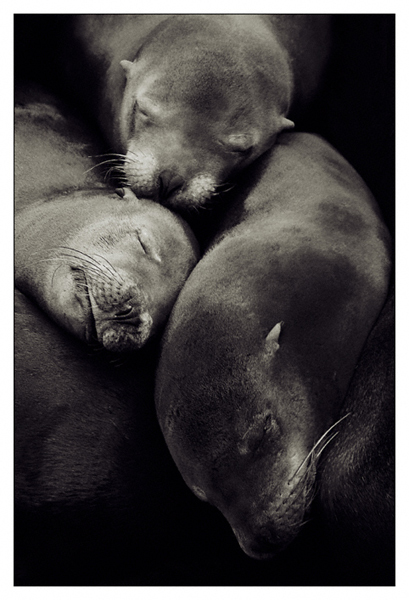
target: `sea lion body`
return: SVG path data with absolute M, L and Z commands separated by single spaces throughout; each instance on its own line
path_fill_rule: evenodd
M 86 125 L 54 95 L 48 92 L 42 87 L 30 82 L 17 82 L 15 90 L 15 129 L 14 162 L 15 206 L 18 211 L 42 199 L 48 198 L 53 192 L 63 192 L 67 193 L 81 189 L 95 187 L 106 188 L 101 172 L 95 169 L 96 162 L 95 157 L 101 153 L 102 143 L 96 132 Z
M 92 107 L 114 150 L 126 154 L 123 167 L 128 183 L 135 193 L 155 199 L 179 209 L 201 206 L 221 191 L 220 187 L 274 144 L 277 134 L 284 129 L 293 127 L 293 122 L 287 118 L 291 108 L 304 107 L 315 93 L 328 55 L 329 37 L 329 17 L 313 15 L 134 15 L 84 15 L 74 19 L 73 43 L 78 57 L 67 57 L 69 78 L 73 82 L 79 65 L 86 64 L 95 84 Z
M 367 581 L 374 585 L 390 584 L 394 577 L 395 531 L 395 462 L 394 458 L 395 438 L 395 336 L 394 291 L 391 290 L 384 306 L 368 338 L 356 367 L 340 416 L 347 415 L 339 426 L 338 435 L 323 453 L 318 476 L 320 514 L 332 545 L 335 541 L 338 565 L 348 572 L 353 573 L 351 581 Z
M 15 149 L 15 177 L 16 231 L 15 260 L 17 285 L 26 291 L 15 290 L 14 347 L 14 412 L 15 585 L 120 585 L 131 581 L 136 585 L 155 585 L 158 556 L 165 566 L 160 574 L 172 582 L 174 561 L 180 546 L 180 520 L 185 518 L 185 496 L 159 430 L 154 410 L 153 388 L 157 351 L 155 339 L 135 353 L 117 356 L 87 345 L 65 330 L 48 317 L 56 310 L 56 300 L 50 296 L 58 284 L 60 293 L 69 291 L 69 278 L 63 283 L 63 271 L 69 271 L 68 264 L 49 260 L 64 252 L 60 245 L 71 242 L 78 251 L 70 259 L 88 265 L 90 273 L 97 273 L 79 252 L 81 248 L 102 263 L 99 293 L 107 280 L 108 263 L 101 258 L 103 254 L 118 271 L 137 272 L 142 277 L 144 256 L 137 238 L 137 229 L 148 250 L 150 235 L 160 232 L 158 254 L 162 254 L 162 263 L 145 264 L 146 278 L 156 277 L 162 269 L 160 296 L 163 300 L 175 282 L 173 268 L 184 254 L 184 243 L 191 235 L 181 220 L 153 202 L 119 197 L 107 186 L 95 165 L 100 149 L 97 136 L 54 96 L 31 84 L 16 85 Z M 55 320 L 62 326 L 76 298 L 70 294 Z M 120 218 L 127 219 L 135 226 L 133 242 L 120 228 Z M 100 248 L 91 247 L 97 238 L 96 227 L 105 240 Z M 81 304 L 73 318 L 79 329 L 89 321 L 80 322 Z M 54 271 L 53 285 L 46 288 L 48 274 Z M 188 244 L 187 261 L 194 245 Z M 190 530 L 196 531 L 193 516 Z M 143 220 L 147 240 L 142 236 Z M 140 289 L 148 289 L 143 281 Z M 121 236 L 115 243 L 115 233 Z
M 218 507 L 227 519 L 244 551 L 255 558 L 268 558 L 289 544 L 300 530 L 313 495 L 318 456 L 334 431 L 330 429 L 336 420 L 362 347 L 386 297 L 390 267 L 389 238 L 370 192 L 352 167 L 327 143 L 312 134 L 282 134 L 275 147 L 254 166 L 254 180 L 244 183 L 216 238 L 187 281 L 173 309 L 162 344 L 155 391 L 158 418 L 168 447 L 185 481 L 198 497 Z
M 182 522 L 186 517 L 186 498 L 163 441 L 154 410 L 153 397 L 154 370 L 157 356 L 155 343 L 125 358 L 122 362 L 112 361 L 112 355 L 94 351 L 61 328 L 22 293 L 16 290 L 15 314 L 14 463 L 14 515 L 15 585 L 144 585 L 155 585 L 157 581 L 157 562 L 159 557 L 164 566 L 158 575 L 168 582 L 182 583 L 189 573 L 177 572 L 173 561 L 180 551 Z M 195 532 L 195 522 L 192 517 L 191 531 Z
M 82 134 L 75 120 L 66 118 L 53 103 L 32 101 L 17 108 L 16 116 L 16 205 L 26 207 L 17 212 L 15 223 L 15 274 L 17 287 L 32 298 L 61 325 L 86 342 L 101 344 L 110 351 L 127 351 L 139 348 L 163 326 L 179 290 L 198 257 L 197 243 L 188 226 L 178 217 L 149 200 L 137 199 L 129 189 L 121 197 L 104 185 L 101 177 L 92 173 L 87 180 L 84 172 L 92 168 L 87 155 L 90 149 L 86 135 Z

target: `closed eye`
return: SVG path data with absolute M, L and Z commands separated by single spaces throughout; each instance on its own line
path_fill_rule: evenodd
M 152 119 L 152 115 L 147 111 L 146 107 L 142 106 L 141 105 L 138 101 L 135 101 L 134 110 L 134 115 L 138 114 L 139 116 L 143 117 L 144 120 L 148 120 L 151 121 Z
M 147 249 L 144 244 L 141 238 L 140 232 L 136 231 L 137 237 L 140 244 L 145 254 L 148 254 Z
M 253 150 L 254 146 L 246 144 L 241 141 L 231 142 L 227 143 L 219 142 L 225 152 L 236 155 L 239 157 L 245 157 L 251 154 Z
M 244 148 L 230 149 L 230 152 L 241 156 L 247 156 L 252 153 L 253 147 L 254 146 L 250 146 L 250 147 L 243 149 Z
M 151 123 L 151 119 L 149 115 L 145 110 L 141 108 L 137 101 L 135 101 L 131 111 L 130 110 L 129 123 L 130 135 L 134 135 L 135 131 L 136 122 L 138 118 L 141 118 L 144 123 Z
M 147 118 L 150 118 L 147 112 L 144 110 L 139 106 L 139 113 L 143 116 Z

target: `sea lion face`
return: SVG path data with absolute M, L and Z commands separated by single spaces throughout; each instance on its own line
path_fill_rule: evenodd
M 323 435 L 333 420 L 333 415 L 324 415 L 311 401 L 311 394 L 294 369 L 290 377 L 287 369 L 284 377 L 280 356 L 276 353 L 279 325 L 271 334 L 267 342 L 268 348 L 256 356 L 237 361 L 230 367 L 229 376 L 224 372 L 219 376 L 212 371 L 212 385 L 198 389 L 186 383 L 186 389 L 181 392 L 168 374 L 172 364 L 159 365 L 157 404 L 157 412 L 168 447 L 186 483 L 199 498 L 216 506 L 226 518 L 244 552 L 254 558 L 269 559 L 294 540 L 306 518 L 313 496 L 317 462 L 320 451 L 331 435 Z M 161 382 L 165 382 L 161 393 Z
M 134 62 L 122 61 L 127 80 L 121 111 L 120 124 L 121 145 L 126 153 L 124 168 L 128 183 L 134 192 L 177 208 L 201 207 L 222 190 L 232 177 L 272 145 L 279 131 L 294 124 L 284 117 L 289 101 L 289 93 L 272 83 L 270 75 L 256 69 L 231 46 L 231 40 L 224 38 L 226 31 L 222 21 L 211 24 L 211 32 L 206 31 L 210 22 L 199 17 L 197 22 L 190 18 L 188 26 L 183 20 L 171 19 L 160 25 L 142 46 Z M 283 84 L 290 77 L 280 53 L 276 62 L 282 62 Z
M 43 232 L 40 266 L 34 276 L 38 299 L 43 306 L 62 325 L 81 339 L 89 343 L 98 343 L 110 351 L 124 352 L 138 349 L 163 326 L 179 291 L 198 257 L 196 243 L 192 234 L 183 221 L 162 207 L 149 201 L 139 200 L 127 189 L 122 200 L 116 194 L 99 191 L 90 193 L 77 192 L 69 198 L 46 202 L 44 218 L 57 219 L 63 231 L 69 229 L 70 235 Z

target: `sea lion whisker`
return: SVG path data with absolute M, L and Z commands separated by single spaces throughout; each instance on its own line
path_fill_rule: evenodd
M 236 187 L 236 185 L 235 183 L 231 183 L 227 182 L 225 183 L 216 185 L 214 193 L 217 194 L 226 193 L 230 191 Z
M 72 266 L 67 259 L 68 258 L 74 259 L 78 261 L 85 260 L 68 254 L 61 255 L 63 256 L 45 259 L 41 259 L 30 264 L 37 264 L 40 262 L 58 262 L 63 263 L 67 265 Z M 91 268 L 87 266 L 81 262 L 73 268 L 81 268 L 97 275 L 102 275 L 100 276 L 105 277 L 106 281 L 110 282 L 111 278 L 107 274 L 96 268 Z
M 90 156 L 87 158 L 102 158 L 106 157 L 111 156 L 122 158 L 126 158 L 126 154 L 111 152 L 109 153 L 103 154 Z
M 124 164 L 117 164 L 116 167 L 116 172 L 120 175 L 126 176 L 126 173 L 124 168 Z
M 330 438 L 317 453 L 315 458 L 318 459 L 319 457 L 330 442 L 337 436 L 339 432 L 335 432 Z
M 99 167 L 100 167 L 105 164 L 112 163 L 110 164 L 114 163 L 114 167 L 117 162 L 118 162 L 117 159 L 111 159 L 100 162 L 94 165 L 88 169 L 84 171 L 84 174 L 86 174 Z
M 128 150 L 127 161 L 132 164 L 133 164 L 134 161 L 130 159 L 128 155 L 133 155 L 134 159 L 134 160 L 138 160 L 138 155 L 134 152 L 132 150 Z M 140 149 L 138 149 L 138 153 L 144 157 L 146 158 L 147 156 L 146 152 Z
M 111 269 L 109 269 L 106 267 L 105 267 L 108 271 L 112 273 L 113 277 L 118 277 L 123 283 L 124 281 L 123 277 L 119 274 L 115 268 L 106 257 L 104 257 L 96 253 L 95 252 L 95 256 L 97 256 L 108 264 Z M 120 283 L 119 280 L 118 283 Z
M 104 264 L 100 262 L 95 260 L 95 265 L 106 270 L 108 272 L 115 278 L 120 278 L 123 282 L 123 280 L 122 276 L 118 273 L 114 266 L 110 263 L 110 261 L 101 255 L 97 253 L 95 253 L 95 257 L 96 256 L 109 265 L 109 267 L 108 267 Z M 90 259 L 94 257 L 89 257 Z
M 62 249 L 69 250 L 82 256 L 86 257 L 87 262 L 91 262 L 96 267 L 108 269 L 98 261 L 88 254 L 73 248 L 64 246 L 60 246 L 59 248 Z M 95 255 L 101 257 L 99 258 L 104 258 L 99 255 L 95 253 Z M 112 269 L 113 269 L 112 265 L 110 265 Z M 114 272 L 116 272 L 115 269 Z M 108 262 L 110 261 L 105 261 Z
M 79 264 L 74 266 L 77 268 L 81 268 L 85 271 L 92 274 L 97 275 L 104 279 L 108 282 L 112 282 L 112 277 L 108 270 L 103 266 L 96 263 L 96 264 L 86 259 L 78 257 L 74 255 L 66 254 L 61 255 L 79 261 Z M 109 272 L 104 272 L 103 268 Z M 83 264 L 85 263 L 89 263 L 89 265 Z M 65 261 L 67 265 L 68 261 Z
M 54 262 L 58 261 L 63 262 L 67 264 L 67 261 L 61 257 L 51 257 L 53 258 L 39 259 L 30 263 L 29 264 L 28 266 L 44 262 L 50 262 L 54 261 Z
M 110 177 L 112 172 L 114 168 L 115 167 L 110 167 L 106 172 L 104 176 L 104 181 L 106 182 L 109 177 Z
M 336 426 L 343 420 L 351 414 L 349 413 L 345 415 L 328 428 L 315 444 L 313 446 L 309 452 L 303 460 L 291 478 L 290 478 L 289 482 L 293 479 L 304 465 L 306 462 L 316 450 L 318 445 L 322 442 L 332 429 Z
M 51 281 L 51 287 L 53 287 L 54 283 L 54 278 L 57 271 L 62 265 L 61 263 L 60 266 L 59 264 L 55 270 L 54 270 Z
M 120 178 L 127 179 L 127 176 L 124 170 L 122 165 L 118 166 L 117 167 L 114 171 L 114 177 L 118 179 Z
M 199 205 L 194 204 L 190 204 L 186 207 L 185 207 L 187 212 L 191 214 L 193 213 L 198 214 L 199 214 Z
M 321 443 L 333 428 L 337 426 L 337 425 L 351 414 L 352 413 L 348 413 L 342 417 L 330 426 L 319 439 L 314 445 L 311 451 L 312 451 L 316 450 L 317 446 Z
M 110 364 L 114 366 L 114 367 L 118 367 L 123 366 L 124 362 L 122 357 L 120 355 L 119 357 L 113 358 L 109 360 Z
M 127 177 L 125 176 L 114 175 L 113 178 L 117 184 L 121 185 L 124 187 L 129 187 L 129 181 Z
M 310 518 L 308 519 L 303 519 L 299 524 L 298 522 L 298 527 L 302 527 L 306 525 L 313 520 Z

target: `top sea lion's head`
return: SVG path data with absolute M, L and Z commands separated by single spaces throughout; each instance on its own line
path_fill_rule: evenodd
M 157 27 L 143 43 L 134 61 L 121 61 L 127 80 L 121 111 L 120 132 L 122 148 L 126 155 L 124 169 L 129 184 L 135 193 L 182 209 L 205 204 L 227 184 L 240 170 L 248 165 L 273 144 L 278 133 L 294 124 L 286 118 L 291 99 L 292 79 L 286 55 L 267 26 L 250 18 L 225 21 L 222 16 L 215 19 L 210 16 L 180 16 L 168 19 Z

